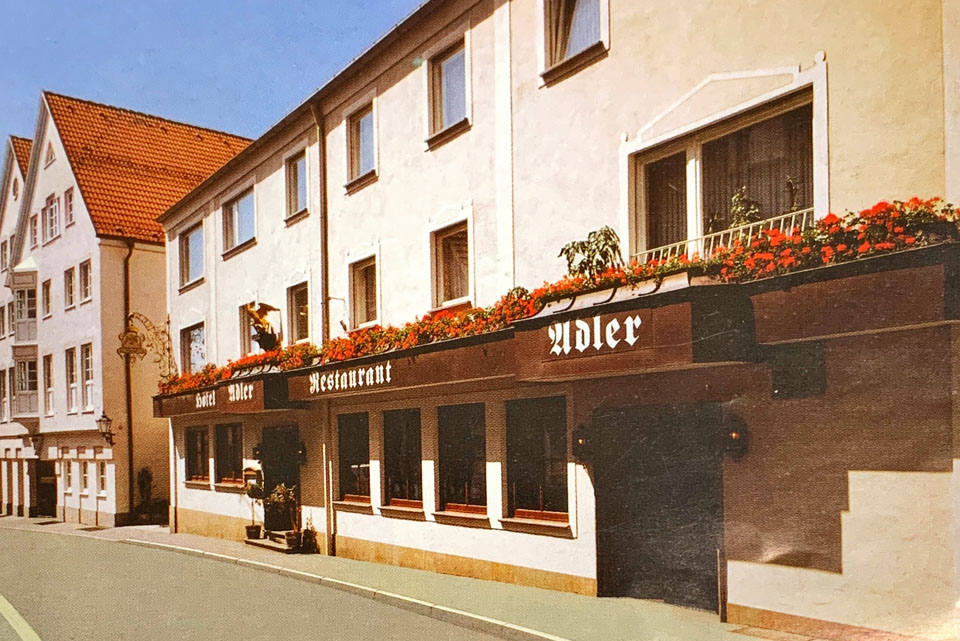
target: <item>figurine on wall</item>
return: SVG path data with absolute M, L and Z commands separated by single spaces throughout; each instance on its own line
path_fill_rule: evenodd
M 279 343 L 277 333 L 272 327 L 267 317 L 270 312 L 279 311 L 279 309 L 266 303 L 260 303 L 256 305 L 253 303 L 247 303 L 244 307 L 251 320 L 252 325 L 257 334 L 253 338 L 264 351 L 270 351 L 276 348 Z

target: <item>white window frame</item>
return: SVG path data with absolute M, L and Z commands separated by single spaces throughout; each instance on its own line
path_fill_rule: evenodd
M 96 461 L 97 469 L 97 492 L 100 497 L 105 497 L 108 492 L 108 472 L 107 461 Z
M 829 214 L 829 163 L 826 65 L 823 53 L 818 52 L 813 66 L 801 71 L 799 67 L 774 68 L 741 72 L 711 74 L 664 111 L 641 128 L 635 138 L 621 142 L 619 156 L 620 194 L 619 237 L 629 239 L 629 256 L 651 249 L 645 246 L 645 219 L 641 164 L 645 164 L 689 148 L 687 141 L 698 139 L 698 132 L 705 132 L 702 141 L 693 144 L 699 152 L 702 143 L 812 102 L 809 98 L 792 101 L 791 96 L 805 90 L 812 90 L 813 170 L 813 205 L 815 218 L 819 219 Z M 647 135 L 662 120 L 687 102 L 695 94 L 712 82 L 785 75 L 792 76 L 792 80 L 777 88 L 732 107 L 665 132 Z M 687 198 L 688 218 L 687 241 L 703 236 L 700 187 L 700 161 L 698 153 L 692 156 L 687 150 Z M 733 123 L 727 131 L 722 124 L 728 122 Z M 757 117 L 745 119 L 753 111 Z
M 424 105 L 423 122 L 424 141 L 425 149 L 429 150 L 439 143 L 438 138 L 447 139 L 443 136 L 448 130 L 459 129 L 458 123 L 453 123 L 446 129 L 436 126 L 436 90 L 434 86 L 436 77 L 435 65 L 439 62 L 438 58 L 448 52 L 459 43 L 463 44 L 464 58 L 464 91 L 466 128 L 473 124 L 473 104 L 472 81 L 471 29 L 469 22 L 463 22 L 451 28 L 449 34 L 433 43 L 421 53 L 420 57 L 423 62 L 423 85 L 426 98 Z
M 79 397 L 78 376 L 77 349 L 72 347 L 65 350 L 65 378 L 67 394 L 67 414 L 76 414 L 79 410 Z
M 63 460 L 64 472 L 63 476 L 64 478 L 64 494 L 73 495 L 73 489 L 73 460 L 67 459 Z
M 229 196 L 222 199 L 221 210 L 222 257 L 226 258 L 235 250 L 254 244 L 258 236 L 257 189 L 255 184 L 251 183 L 233 191 Z M 252 197 L 253 209 L 253 236 L 241 242 L 237 242 L 239 228 L 237 218 L 233 214 L 231 206 L 248 196 Z M 228 240 L 233 241 L 228 247 Z
M 47 243 L 59 237 L 60 235 L 60 199 L 55 194 L 51 194 L 46 198 L 44 207 L 42 209 L 42 234 L 43 242 Z
M 0 271 L 7 271 L 9 259 L 8 242 L 5 238 L 4 240 L 0 241 Z
M 52 279 L 46 279 L 41 284 L 41 317 L 45 319 L 52 316 Z
M 75 192 L 73 186 L 64 191 L 64 228 L 71 226 L 75 221 L 75 214 L 74 210 L 75 204 Z
M 3 370 L 2 375 L 0 375 L 0 422 L 8 422 L 10 418 L 10 407 L 8 391 L 8 384 L 6 370 Z
M 180 329 L 178 337 L 179 339 L 179 347 L 181 371 L 186 374 L 198 371 L 204 366 L 201 364 L 199 369 L 194 371 L 191 366 L 191 361 L 188 357 L 190 349 L 185 343 L 184 338 L 189 335 L 190 331 L 199 328 L 203 330 L 204 350 L 204 361 L 209 363 L 209 357 L 207 351 L 208 345 L 206 333 L 206 325 L 205 321 L 199 321 L 185 326 Z
M 202 281 L 204 280 L 205 274 L 205 258 L 203 255 L 205 248 L 204 225 L 204 221 L 200 220 L 194 224 L 189 226 L 179 233 L 178 238 L 179 262 L 179 285 L 181 289 Z M 189 237 L 193 234 L 199 232 L 201 239 L 200 274 L 196 278 L 190 279 L 190 260 L 191 262 Z
M 79 460 L 81 484 L 80 493 L 84 496 L 89 495 L 90 491 L 90 482 L 91 478 L 90 469 L 90 461 L 83 460 Z
M 80 372 L 80 378 L 82 382 L 82 412 L 92 412 L 94 408 L 94 400 L 95 366 L 93 360 L 93 343 L 85 343 L 80 346 L 79 368 Z M 89 354 L 90 365 L 89 372 L 86 366 L 84 352 L 86 350 Z
M 284 220 L 289 221 L 309 213 L 310 204 L 310 167 L 307 144 L 304 142 L 297 145 L 295 149 L 283 157 L 285 201 Z M 304 206 L 296 210 L 292 210 L 293 202 L 291 196 L 295 196 L 291 182 L 291 169 L 293 165 L 301 156 L 304 163 L 305 199 Z
M 348 273 L 348 290 L 350 329 L 358 329 L 376 325 L 381 322 L 382 314 L 382 298 L 381 293 L 382 289 L 381 266 L 379 251 L 357 259 L 349 264 Z M 374 272 L 376 280 L 375 289 L 377 299 L 375 304 L 376 314 L 375 318 L 359 322 L 356 313 L 358 303 L 356 274 L 358 270 L 367 266 L 372 261 L 374 265 Z
M 74 266 L 64 270 L 64 309 L 67 310 L 74 308 L 76 305 L 76 269 Z
M 565 77 L 567 70 L 573 71 L 586 62 L 593 59 L 598 45 L 591 45 L 582 51 L 562 60 L 554 62 L 548 59 L 548 49 L 550 45 L 548 37 L 548 18 L 550 9 L 548 5 L 556 0 L 537 0 L 537 41 L 536 45 L 539 79 L 539 85 L 543 86 L 554 81 L 554 76 Z M 608 51 L 610 47 L 610 21 L 609 0 L 595 0 L 599 3 L 600 37 L 598 41 L 602 47 L 601 51 Z
M 92 276 L 92 261 L 88 259 L 79 264 L 77 273 L 79 302 L 82 304 L 93 299 L 92 286 L 93 279 Z M 83 276 L 86 272 L 86 277 Z
M 40 242 L 39 236 L 40 234 L 40 218 L 38 214 L 32 214 L 29 219 L 29 234 L 30 246 L 32 249 L 38 247 Z
M 46 416 L 52 416 L 55 411 L 55 396 L 53 354 L 45 354 L 42 359 L 43 363 L 44 408 Z

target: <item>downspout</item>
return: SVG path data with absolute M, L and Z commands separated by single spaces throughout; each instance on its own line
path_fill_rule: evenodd
M 130 354 L 124 354 L 125 406 L 127 433 L 128 492 L 128 511 L 127 518 L 132 519 L 134 515 L 134 465 L 133 448 L 134 432 L 132 422 L 132 392 Z M 130 261 L 134 248 L 134 241 L 127 238 L 127 252 L 123 264 L 123 287 L 124 293 L 122 327 L 126 328 L 130 312 Z

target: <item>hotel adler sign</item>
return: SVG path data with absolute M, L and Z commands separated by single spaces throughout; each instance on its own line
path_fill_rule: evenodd
M 154 397 L 154 416 L 163 417 L 216 412 L 226 414 L 243 414 L 275 409 L 285 409 L 291 407 L 287 401 L 285 381 L 278 373 L 262 376 L 229 380 L 210 388 L 179 394 Z

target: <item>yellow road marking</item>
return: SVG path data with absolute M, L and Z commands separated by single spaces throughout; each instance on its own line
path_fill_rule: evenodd
M 41 641 L 40 638 L 32 628 L 13 606 L 0 594 L 0 614 L 9 624 L 18 635 L 22 641 Z

